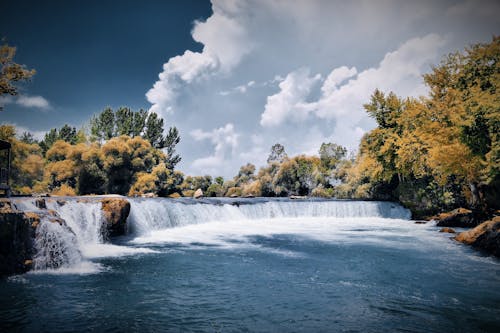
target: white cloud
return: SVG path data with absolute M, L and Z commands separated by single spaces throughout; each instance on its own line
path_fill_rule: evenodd
M 334 69 L 328 76 L 323 85 L 321 89 L 324 95 L 330 94 L 335 91 L 342 82 L 352 77 L 358 73 L 355 67 L 349 68 L 346 66 L 341 66 L 341 67 Z
M 194 40 L 204 45 L 202 52 L 193 52 L 188 50 L 182 55 L 170 58 L 168 62 L 163 65 L 163 72 L 159 74 L 159 79 L 146 94 L 148 101 L 153 104 L 150 110 L 164 116 L 172 111 L 172 107 L 180 90 L 194 81 L 205 79 L 220 72 L 226 73 L 240 62 L 241 58 L 251 50 L 252 46 L 251 42 L 247 40 L 245 31 L 238 21 L 228 16 L 237 9 L 232 1 L 214 1 L 212 6 L 213 14 L 204 22 L 196 20 L 192 35 Z M 225 91 L 220 94 L 225 95 Z
M 44 139 L 45 135 L 47 132 L 48 131 L 33 130 L 29 128 L 23 126 L 19 126 L 14 124 L 13 126 L 15 126 L 16 130 L 17 137 L 21 137 L 24 132 L 28 132 L 32 134 L 34 138 L 35 139 L 40 141 L 40 140 Z
M 305 102 L 315 84 L 321 79 L 320 73 L 311 77 L 309 68 L 301 68 L 288 74 L 286 78 L 279 84 L 280 92 L 268 97 L 264 113 L 262 114 L 260 122 L 262 126 L 276 126 L 281 124 L 287 120 L 292 120 L 299 121 L 304 119 L 310 110 Z
M 30 96 L 22 95 L 17 98 L 16 103 L 22 106 L 29 108 L 33 108 L 46 109 L 50 108 L 50 104 L 49 103 L 46 99 L 41 96 Z
M 402 44 L 397 50 L 387 53 L 377 67 L 370 68 L 358 73 L 354 67 L 350 68 L 343 66 L 336 68 L 329 73 L 321 88 L 322 95 L 315 101 L 304 102 L 309 96 L 314 83 L 320 78 L 320 74 L 310 78 L 309 71 L 303 69 L 289 73 L 284 81 L 279 84 L 280 92 L 269 97 L 262 116 L 261 125 L 266 126 L 276 126 L 282 124 L 285 120 L 298 122 L 302 122 L 307 115 L 311 114 L 321 119 L 333 119 L 335 123 L 331 139 L 338 143 L 352 147 L 356 145 L 365 131 L 360 125 L 362 121 L 369 123 L 367 115 L 362 107 L 376 88 L 386 92 L 392 91 L 401 96 L 416 96 L 426 93 L 421 76 L 430 68 L 430 64 L 437 58 L 439 51 L 445 42 L 443 38 L 435 34 L 431 34 L 421 38 L 413 38 Z
M 36 96 L 20 95 L 15 97 L 11 96 L 4 96 L 0 98 L 0 106 L 4 106 L 8 104 L 16 104 L 23 107 L 28 108 L 34 108 L 43 110 L 47 110 L 51 107 L 49 102 L 45 98 L 41 96 Z
M 167 118 L 167 122 L 176 125 L 184 136 L 178 148 L 183 159 L 178 168 L 190 174 L 205 174 L 209 165 L 214 174 L 234 175 L 242 163 L 264 161 L 272 145 L 277 142 L 284 144 L 289 154 L 317 151 L 322 141 L 334 141 L 355 149 L 361 136 L 375 125 L 362 108 L 375 88 L 385 91 L 392 90 L 402 96 L 417 96 L 426 92 L 421 76 L 446 53 L 462 49 L 470 43 L 491 40 L 491 35 L 500 29 L 500 21 L 492 14 L 499 1 L 481 0 L 479 8 L 473 8 L 473 2 L 435 1 L 431 0 L 413 1 L 385 0 L 379 1 L 357 0 L 350 1 L 332 0 L 284 1 L 254 0 L 212 0 L 213 14 L 203 22 L 195 22 L 192 32 L 193 39 L 201 43 L 203 48 L 200 52 L 186 51 L 165 63 L 157 81 L 147 95 L 152 110 Z M 236 146 L 226 145 L 217 152 L 213 131 L 192 130 L 196 129 L 217 129 L 221 124 L 233 124 L 238 129 Z M 463 19 L 469 10 L 475 9 L 470 19 Z M 212 146 L 212 153 L 206 153 Z
M 200 129 L 196 129 L 190 132 L 191 137 L 196 141 L 209 140 L 213 145 L 213 153 L 211 155 L 196 159 L 192 164 L 193 168 L 204 174 L 212 172 L 216 173 L 218 169 L 225 167 L 223 165 L 225 158 L 230 157 L 238 146 L 238 140 L 239 136 L 236 132 L 233 124 L 229 123 L 225 125 L 225 126 L 208 131 L 204 131 Z
M 242 85 L 239 85 L 229 90 L 224 90 L 219 92 L 219 95 L 224 96 L 226 96 L 235 93 L 239 93 L 243 94 L 247 92 L 249 88 L 255 87 L 258 85 L 257 84 L 254 80 L 250 81 L 246 84 Z M 263 86 L 267 84 L 267 82 L 263 82 L 265 83 L 260 84 L 260 86 Z

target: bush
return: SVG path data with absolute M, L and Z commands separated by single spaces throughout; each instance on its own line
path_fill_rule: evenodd
M 238 197 L 242 195 L 242 188 L 240 187 L 233 187 L 229 188 L 226 194 L 227 197 L 235 196 L 239 196 Z
M 316 197 L 326 198 L 330 198 L 333 196 L 333 192 L 334 192 L 333 188 L 324 188 L 324 187 L 320 185 L 312 190 L 311 195 L 311 196 Z
M 76 196 L 76 192 L 73 188 L 66 184 L 62 184 L 60 187 L 53 191 L 52 190 L 52 195 L 63 196 Z

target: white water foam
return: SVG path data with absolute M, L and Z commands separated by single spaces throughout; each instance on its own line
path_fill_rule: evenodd
M 186 204 L 168 200 L 133 200 L 130 224 L 136 238 L 131 241 L 135 244 L 158 244 L 167 243 L 193 249 L 211 247 L 230 249 L 239 248 L 258 249 L 288 256 L 300 256 L 300 254 L 268 248 L 254 241 L 256 236 L 270 238 L 280 235 L 289 235 L 326 242 L 354 242 L 375 243 L 387 246 L 407 247 L 413 245 L 406 242 L 406 238 L 413 238 L 415 225 L 408 220 L 410 216 L 409 211 L 396 204 L 388 202 L 324 201 L 273 201 L 239 205 L 227 204 L 222 205 L 204 204 Z
M 88 202 L 68 201 L 62 206 L 54 202 L 48 203 L 48 208 L 53 209 L 65 220 L 67 225 L 75 234 L 78 246 L 84 258 L 91 259 L 109 257 L 117 257 L 142 253 L 151 253 L 155 251 L 144 248 L 135 248 L 104 243 L 103 234 L 105 232 L 103 224 L 102 207 L 101 202 Z
M 33 260 L 34 270 L 30 273 L 37 274 L 41 273 L 58 274 L 87 274 L 100 272 L 106 268 L 92 260 L 108 257 L 117 257 L 156 252 L 156 251 L 146 248 L 117 245 L 106 243 L 103 237 L 104 229 L 101 202 L 88 200 L 80 202 L 73 199 L 67 199 L 61 204 L 52 199 L 45 199 L 48 210 L 38 208 L 33 198 L 15 198 L 13 202 L 17 210 L 38 212 L 41 217 L 40 223 L 36 230 L 34 245 L 35 253 Z M 64 220 L 64 223 L 55 222 L 49 211 L 53 210 Z
M 81 263 L 82 259 L 81 253 L 74 245 L 76 241 L 76 237 L 67 226 L 61 225 L 57 222 L 52 222 L 46 217 L 42 217 L 39 225 L 36 230 L 35 243 L 36 254 L 33 259 L 34 263 L 34 269 L 39 270 L 54 269 L 62 267 L 67 267 L 72 265 Z
M 192 248 L 207 247 L 214 247 L 227 249 L 256 247 L 253 238 L 258 237 L 270 238 L 281 235 L 293 236 L 298 238 L 314 240 L 323 242 L 376 244 L 391 247 L 419 247 L 414 241 L 423 235 L 422 228 L 406 220 L 375 218 L 320 218 L 312 217 L 306 218 L 295 218 L 255 219 L 257 220 L 242 219 L 229 222 L 209 222 L 201 224 L 194 224 L 158 230 L 137 237 L 131 241 L 136 244 L 149 244 L 168 243 Z
M 129 219 L 132 232 L 138 235 L 144 235 L 156 230 L 213 222 L 229 223 L 234 221 L 285 218 L 308 218 L 312 217 L 345 218 L 353 217 L 357 218 L 370 217 L 378 217 L 392 219 L 409 219 L 411 214 L 408 210 L 396 204 L 388 202 L 330 201 L 273 201 L 239 205 L 227 204 L 187 204 L 176 202 L 172 200 L 145 200 L 131 200 L 131 215 Z

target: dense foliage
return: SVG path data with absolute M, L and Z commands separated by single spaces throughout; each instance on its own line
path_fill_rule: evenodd
M 499 207 L 500 130 L 500 64 L 500 38 L 494 37 L 491 43 L 474 45 L 461 53 L 455 53 L 448 56 L 428 74 L 423 77 L 431 95 L 419 99 L 398 97 L 392 93 L 386 95 L 379 91 L 375 91 L 365 109 L 377 121 L 378 127 L 366 134 L 361 143 L 358 157 L 348 172 L 344 196 L 384 198 L 397 199 L 417 210 L 428 212 L 464 205 L 476 208 Z
M 182 183 L 183 175 L 173 170 L 181 158 L 174 151 L 181 138 L 175 126 L 164 135 L 163 120 L 154 113 L 149 114 L 142 110 L 135 112 L 127 108 L 121 108 L 114 112 L 108 108 L 90 121 L 90 134 L 65 124 L 61 129 L 54 128 L 46 133 L 44 139 L 38 143 L 30 133 L 22 133 L 20 139 L 16 138 L 15 127 L 8 125 L 0 125 L 0 139 L 11 142 L 13 147 L 11 182 L 14 191 L 19 193 L 48 192 L 61 195 L 74 195 L 115 193 L 135 195 L 149 193 L 166 196 L 178 191 L 177 187 Z M 140 124 L 135 123 L 140 118 Z

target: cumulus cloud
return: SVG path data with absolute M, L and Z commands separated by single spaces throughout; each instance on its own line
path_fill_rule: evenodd
M 213 154 L 205 157 L 199 158 L 193 161 L 193 168 L 205 171 L 205 173 L 216 172 L 225 166 L 223 164 L 225 159 L 233 154 L 238 145 L 238 138 L 239 136 L 236 132 L 233 124 L 229 123 L 225 125 L 225 126 L 208 131 L 204 131 L 200 129 L 196 129 L 190 132 L 191 137 L 198 141 L 209 140 L 213 145 Z
M 0 106 L 4 106 L 8 104 L 15 104 L 27 108 L 33 108 L 42 110 L 46 110 L 50 109 L 50 103 L 45 98 L 41 96 L 36 96 L 20 95 L 15 97 L 9 96 L 2 97 L 0 100 Z
M 159 79 L 145 95 L 152 106 L 150 110 L 163 115 L 171 111 L 179 90 L 196 80 L 202 80 L 220 72 L 226 73 L 240 62 L 241 58 L 250 51 L 252 43 L 246 39 L 246 31 L 236 19 L 229 16 L 237 10 L 236 2 L 228 1 L 214 1 L 212 7 L 214 14 L 205 21 L 196 21 L 192 33 L 193 39 L 204 45 L 202 52 L 193 52 L 188 50 L 182 55 L 171 58 L 168 62 L 163 65 L 163 71 L 159 75 Z
M 354 150 L 363 134 L 376 125 L 365 113 L 362 107 L 374 89 L 391 90 L 402 96 L 417 96 L 426 93 L 421 76 L 446 53 L 462 49 L 468 44 L 491 40 L 491 35 L 500 29 L 500 21 L 493 14 L 499 2 L 484 0 L 476 8 L 472 19 L 463 19 L 470 7 L 474 7 L 471 1 L 454 2 L 425 0 L 417 1 L 384 0 L 380 2 L 355 0 L 349 2 L 332 0 L 288 1 L 251 0 L 212 0 L 212 15 L 205 20 L 194 22 L 192 38 L 204 46 L 201 52 L 186 51 L 169 59 L 164 65 L 158 79 L 146 94 L 152 110 L 167 118 L 168 122 L 176 125 L 184 135 L 178 149 L 184 159 L 179 166 L 185 172 L 195 174 L 205 173 L 208 167 L 216 174 L 233 175 L 242 163 L 264 161 L 272 145 L 277 142 L 284 144 L 289 155 L 317 151 L 322 141 L 335 141 Z M 231 124 L 233 133 L 226 133 L 231 137 L 236 136 L 237 145 L 224 144 L 222 148 L 216 148 L 224 141 L 217 131 L 227 127 L 219 124 Z
M 321 95 L 317 100 L 306 102 L 311 93 L 315 83 L 321 79 L 321 74 L 311 75 L 308 69 L 293 70 L 279 85 L 280 91 L 268 98 L 261 120 L 261 126 L 276 126 L 281 124 L 285 121 L 301 122 L 310 114 L 322 119 L 331 119 L 335 120 L 332 139 L 337 142 L 349 146 L 354 146 L 365 132 L 360 124 L 363 120 L 368 123 L 368 118 L 363 106 L 376 88 L 387 92 L 392 91 L 402 96 L 416 96 L 423 95 L 426 91 L 421 76 L 430 68 L 430 64 L 435 60 L 446 40 L 435 33 L 421 38 L 413 38 L 402 44 L 397 50 L 387 53 L 377 66 L 358 73 L 355 67 L 341 66 L 332 70 L 324 81 L 321 87 Z
M 279 125 L 288 119 L 299 121 L 304 119 L 310 110 L 305 102 L 315 84 L 321 79 L 320 73 L 311 77 L 309 68 L 302 68 L 289 73 L 286 77 L 279 85 L 280 92 L 268 97 L 264 112 L 261 117 L 261 126 L 275 126 Z

